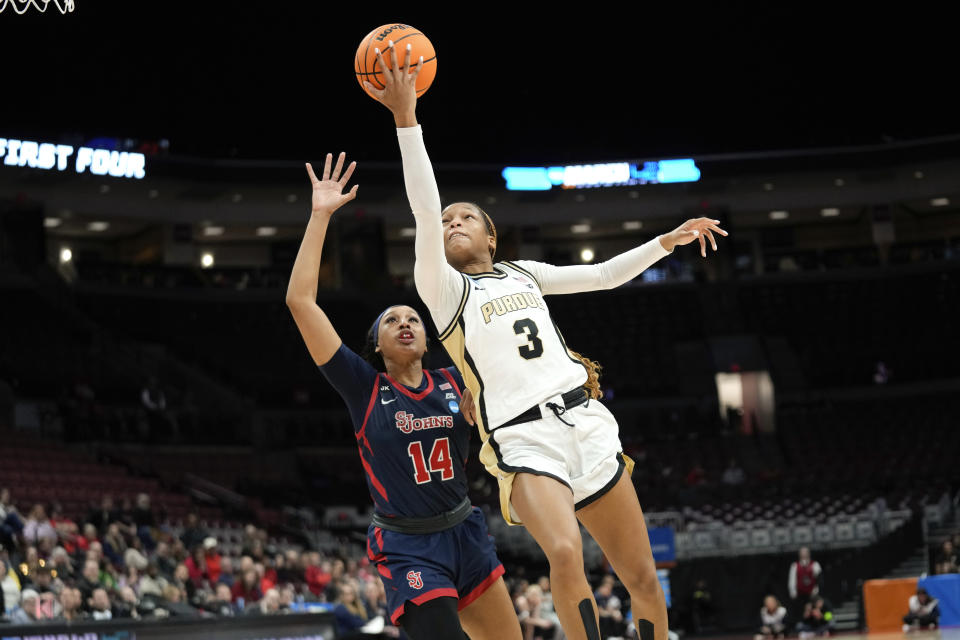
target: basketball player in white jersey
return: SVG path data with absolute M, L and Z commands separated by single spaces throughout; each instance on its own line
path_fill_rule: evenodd
M 727 236 L 714 219 L 691 219 L 673 231 L 601 264 L 560 267 L 529 261 L 493 263 L 497 233 L 490 217 L 473 203 L 454 203 L 443 209 L 416 115 L 416 71 L 410 72 L 409 48 L 402 68 L 390 42 L 391 66 L 380 57 L 385 89 L 366 86 L 393 113 L 400 144 L 407 193 L 416 222 L 414 281 L 435 322 L 442 341 L 476 402 L 472 417 L 484 442 L 480 457 L 487 470 L 499 480 L 502 516 L 511 524 L 524 524 L 548 557 L 555 607 L 568 639 L 599 640 L 597 608 L 585 575 L 578 518 L 597 541 L 630 594 L 636 627 L 641 640 L 667 640 L 667 613 L 636 492 L 629 476 L 634 463 L 622 454 L 616 421 L 600 401 L 597 364 L 569 350 L 550 316 L 543 296 L 613 288 L 630 280 L 678 246 L 699 240 L 705 258 L 707 238 L 716 251 L 714 232 Z

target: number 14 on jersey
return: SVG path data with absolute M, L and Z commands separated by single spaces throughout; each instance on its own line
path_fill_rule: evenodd
M 432 480 L 431 473 L 441 473 L 440 480 L 445 481 L 455 478 L 449 446 L 449 438 L 443 437 L 434 441 L 429 457 L 429 470 L 424 455 L 422 443 L 418 441 L 411 442 L 408 447 L 408 454 L 413 462 L 415 480 L 417 484 L 425 484 Z

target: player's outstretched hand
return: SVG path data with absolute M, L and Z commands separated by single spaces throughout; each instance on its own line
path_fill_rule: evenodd
M 702 217 L 688 220 L 672 231 L 661 236 L 661 244 L 667 251 L 672 251 L 675 246 L 690 244 L 695 240 L 699 240 L 702 257 L 706 257 L 706 243 L 708 239 L 714 252 L 717 248 L 714 232 L 724 236 L 730 235 L 718 226 L 718 220 Z
M 459 407 L 467 423 L 471 425 L 475 425 L 476 419 L 476 408 L 473 396 L 469 388 L 465 388 L 460 401 Z
M 397 117 L 411 115 L 415 113 L 417 98 L 416 82 L 423 64 L 422 55 L 415 69 L 410 69 L 411 45 L 407 44 L 403 66 L 399 65 L 396 49 L 391 39 L 388 44 L 390 64 L 384 59 L 383 52 L 377 49 L 375 51 L 383 78 L 384 89 L 378 89 L 365 79 L 364 84 L 374 97 L 386 106 Z
M 356 197 L 358 185 L 354 185 L 347 194 L 343 192 L 356 166 L 356 162 L 351 162 L 341 177 L 341 173 L 345 159 L 345 153 L 341 152 L 331 174 L 332 154 L 327 153 L 323 171 L 323 180 L 318 179 L 310 163 L 306 163 L 306 168 L 312 184 L 312 212 L 330 215 L 339 208 Z

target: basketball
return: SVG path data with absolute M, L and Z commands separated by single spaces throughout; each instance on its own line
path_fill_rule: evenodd
M 396 49 L 398 63 L 403 66 L 405 58 L 407 44 L 411 45 L 410 59 L 412 72 L 418 66 L 421 55 L 423 59 L 423 67 L 417 79 L 417 97 L 422 96 L 431 85 L 436 75 L 437 61 L 435 50 L 429 39 L 421 32 L 412 26 L 394 23 L 383 25 L 373 30 L 362 39 L 355 56 L 355 73 L 361 88 L 373 97 L 362 83 L 366 80 L 379 89 L 384 89 L 383 74 L 377 59 L 375 49 L 379 48 L 388 66 L 392 64 L 391 54 L 388 42 L 392 40 Z

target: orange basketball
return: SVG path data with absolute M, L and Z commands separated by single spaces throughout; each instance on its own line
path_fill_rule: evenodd
M 420 57 L 423 56 L 423 68 L 418 76 L 416 85 L 418 97 L 425 93 L 435 78 L 437 67 L 437 58 L 432 44 L 424 34 L 412 26 L 394 23 L 382 25 L 370 32 L 361 42 L 355 57 L 355 71 L 357 79 L 363 89 L 369 94 L 363 84 L 364 79 L 379 89 L 384 89 L 382 72 L 374 49 L 379 48 L 388 67 L 393 64 L 388 41 L 392 40 L 396 51 L 398 63 L 403 67 L 407 44 L 411 45 L 411 71 L 417 68 Z

